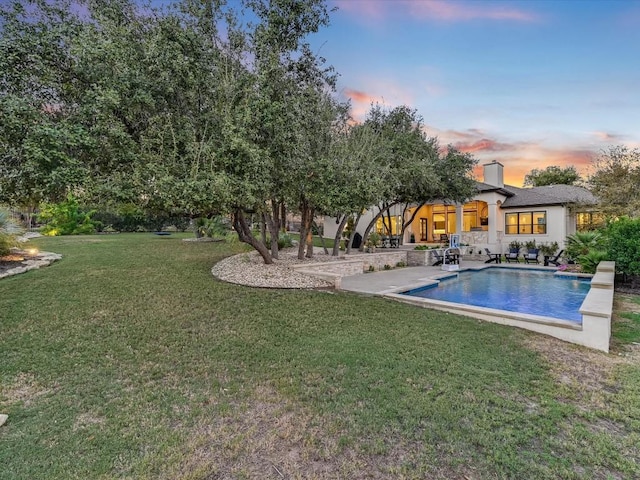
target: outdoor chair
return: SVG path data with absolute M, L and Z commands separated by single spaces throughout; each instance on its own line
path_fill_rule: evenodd
M 446 255 L 446 264 L 459 264 L 460 262 L 460 253 L 459 249 L 450 249 L 450 250 Z
M 447 234 L 440 234 L 440 240 L 439 240 L 441 244 L 445 244 L 448 245 L 449 243 L 449 238 Z
M 486 253 L 489 257 L 490 258 L 484 262 L 486 263 L 490 263 L 494 262 L 497 263 L 501 263 L 501 254 L 497 253 L 491 253 L 488 248 L 485 248 Z
M 539 264 L 538 256 L 539 252 L 539 249 L 532 249 L 527 251 L 527 252 L 524 256 L 525 263 L 529 264 L 536 263 L 534 264 Z
M 512 261 L 516 263 L 519 263 L 519 250 L 513 249 L 512 249 L 507 253 L 505 255 L 505 259 L 507 263 L 511 263 Z
M 435 258 L 436 261 L 431 265 L 433 266 L 438 266 L 443 264 L 444 258 L 443 254 L 439 252 L 441 251 L 436 250 L 432 250 L 432 254 L 433 258 Z
M 545 265 L 547 266 L 550 264 L 555 265 L 556 267 L 560 266 L 560 260 L 559 260 L 564 251 L 565 250 L 561 250 L 555 257 L 551 258 L 545 257 Z

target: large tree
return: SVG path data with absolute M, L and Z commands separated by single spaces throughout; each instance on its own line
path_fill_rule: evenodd
M 549 166 L 543 169 L 534 169 L 524 176 L 524 186 L 530 186 L 535 187 L 553 185 L 558 185 L 562 184 L 567 185 L 575 185 L 581 183 L 582 179 L 574 166 L 569 166 L 564 168 L 557 166 Z
M 405 213 L 411 206 L 419 206 L 427 202 L 437 200 L 453 202 L 464 202 L 475 193 L 475 182 L 472 177 L 472 169 L 476 162 L 472 156 L 460 152 L 450 146 L 442 152 L 436 138 L 430 138 L 425 134 L 422 118 L 416 111 L 406 106 L 399 106 L 389 111 L 375 104 L 370 111 L 365 123 L 380 135 L 384 150 L 384 156 L 381 160 L 380 167 L 388 170 L 385 180 L 385 187 L 382 191 L 382 199 L 377 206 L 377 213 L 365 230 L 364 241 L 379 218 L 383 218 L 383 225 L 389 234 L 392 229 L 391 207 L 400 206 Z M 402 227 L 403 232 L 413 219 L 405 218 Z
M 96 145 L 86 128 L 72 118 L 73 102 L 76 79 L 74 61 L 71 50 L 82 24 L 78 18 L 70 12 L 68 3 L 52 4 L 43 1 L 31 6 L 17 1 L 0 8 L 0 202 L 33 210 L 41 201 L 55 201 L 64 198 L 69 190 L 83 186 L 91 173 L 87 163 Z
M 640 149 L 631 149 L 625 146 L 614 146 L 602 152 L 596 159 L 594 166 L 594 173 L 588 178 L 588 183 L 592 191 L 598 198 L 602 211 L 611 216 L 623 216 L 636 217 L 640 216 L 640 168 Z

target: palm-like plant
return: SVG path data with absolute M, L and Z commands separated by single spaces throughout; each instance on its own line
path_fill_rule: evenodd
M 0 209 L 0 255 L 5 255 L 9 253 L 11 247 L 15 245 L 17 236 L 23 232 L 22 228 L 18 223 L 14 221 L 9 212 L 5 209 Z
M 601 232 L 595 231 L 586 231 L 584 232 L 577 232 L 574 234 L 568 236 L 566 240 L 566 252 L 568 257 L 572 259 L 578 259 L 580 256 L 589 254 L 592 251 L 599 251 L 604 249 L 604 238 Z

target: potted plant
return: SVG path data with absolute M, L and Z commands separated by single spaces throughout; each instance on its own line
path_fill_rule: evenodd
M 538 245 L 538 247 L 544 258 L 544 265 L 549 267 L 549 259 L 555 255 L 559 248 L 558 242 L 554 242 L 550 243 L 542 243 Z
M 523 247 L 523 243 L 517 240 L 514 240 L 509 243 L 509 252 L 512 253 L 519 253 L 521 248 Z
M 542 243 L 538 245 L 538 247 L 542 254 L 547 257 L 551 257 L 551 256 L 555 255 L 559 248 L 559 246 L 558 242 L 553 241 L 555 242 L 549 243 Z
M 415 237 L 414 233 L 411 233 L 410 236 L 410 243 L 415 243 Z

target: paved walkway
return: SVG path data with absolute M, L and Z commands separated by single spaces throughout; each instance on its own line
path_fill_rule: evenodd
M 386 271 L 380 271 L 343 277 L 341 283 L 341 289 L 348 291 L 371 294 L 380 294 L 387 291 L 405 287 L 411 287 L 424 282 L 451 273 L 442 270 L 440 266 L 422 266 L 418 267 L 410 267 L 398 268 Z M 483 261 L 462 261 L 460 267 L 461 269 L 472 268 L 481 268 L 487 266 Z

